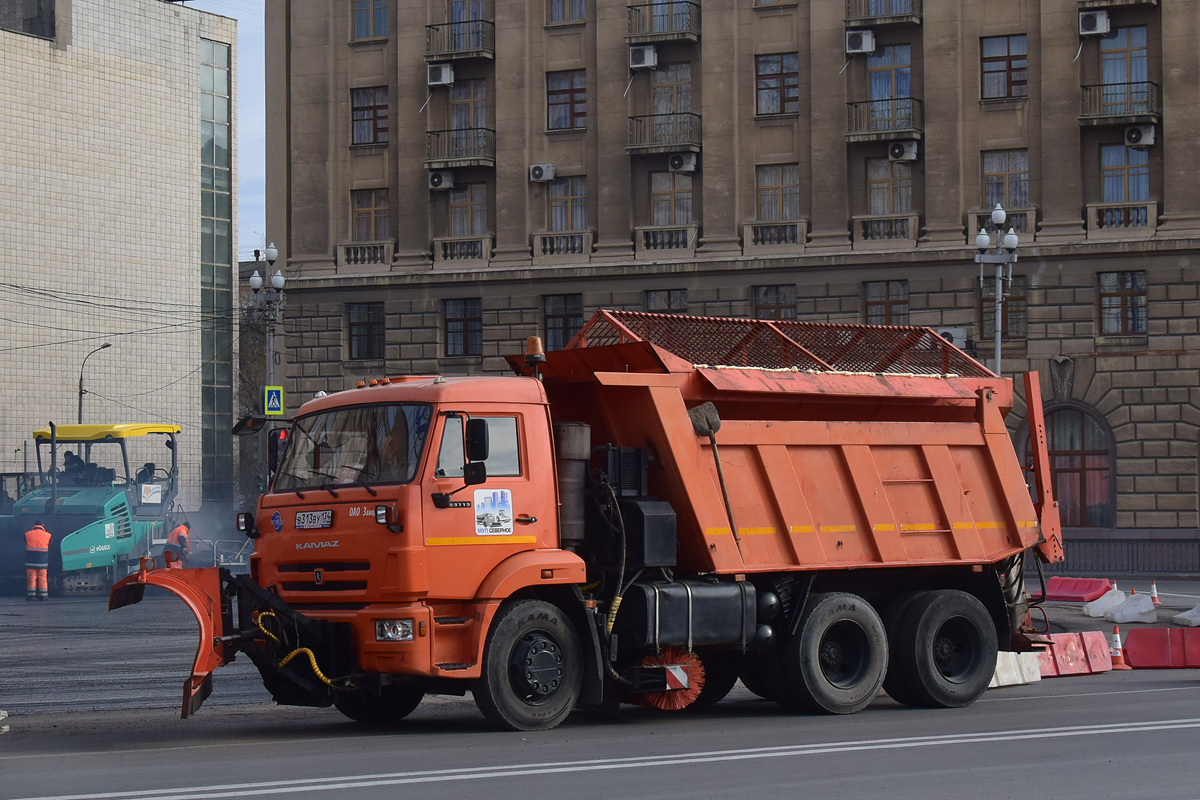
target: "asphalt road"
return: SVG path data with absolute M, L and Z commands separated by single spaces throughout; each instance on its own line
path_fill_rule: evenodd
M 245 659 L 218 671 L 214 694 L 195 718 L 178 720 L 179 690 L 195 650 L 195 631 L 181 602 L 159 596 L 105 616 L 102 599 L 69 598 L 40 603 L 0 600 L 0 708 L 10 711 L 9 732 L 0 736 L 0 798 L 137 798 L 141 800 L 232 797 L 361 798 L 456 798 L 483 793 L 496 800 L 535 797 L 596 798 L 823 797 L 1118 798 L 1200 798 L 1200 674 L 1193 670 L 1139 671 L 1049 680 L 1028 686 L 993 690 L 968 709 L 931 711 L 903 708 L 881 695 L 868 710 L 850 717 L 791 716 L 739 687 L 726 700 L 704 715 L 671 715 L 630 707 L 614 720 L 576 713 L 559 729 L 534 735 L 490 731 L 469 698 L 430 698 L 395 732 L 366 731 L 331 709 L 278 708 L 271 703 Z M 1159 582 L 1171 614 L 1200 602 L 1200 584 Z M 1055 627 L 1078 628 L 1074 607 L 1050 607 Z

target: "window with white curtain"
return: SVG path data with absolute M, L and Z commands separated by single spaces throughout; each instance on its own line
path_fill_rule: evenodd
M 550 182 L 549 193 L 549 230 L 554 231 L 582 231 L 588 229 L 587 200 L 587 179 L 581 175 L 556 179 Z
M 778 165 L 761 165 L 756 168 L 757 192 L 757 220 L 762 221 L 795 221 L 800 219 L 800 199 L 799 166 L 795 164 L 780 164 Z
M 686 225 L 692 223 L 692 175 L 685 173 L 653 172 L 651 179 L 652 225 L 659 226 Z
M 455 237 L 481 236 L 487 232 L 487 185 L 480 183 L 456 186 L 450 190 L 450 211 L 449 220 L 450 226 L 449 235 Z
M 1149 198 L 1149 151 L 1143 148 L 1134 148 L 1121 145 L 1106 145 L 1101 148 L 1103 203 L 1146 202 Z
M 869 206 L 871 215 L 905 214 L 912 212 L 912 162 L 892 161 L 886 158 L 867 159 Z

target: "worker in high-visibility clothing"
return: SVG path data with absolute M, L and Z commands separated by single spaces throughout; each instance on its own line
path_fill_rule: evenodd
M 164 559 L 168 568 L 179 569 L 186 567 L 190 551 L 190 525 L 185 521 L 172 530 L 168 537 L 164 550 Z
M 40 521 L 36 521 L 34 527 L 25 533 L 26 553 L 27 592 L 26 600 L 48 600 L 48 568 L 51 534 L 45 529 Z

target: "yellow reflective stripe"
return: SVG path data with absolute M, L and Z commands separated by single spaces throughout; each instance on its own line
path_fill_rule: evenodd
M 704 532 L 706 536 L 727 535 L 731 533 L 731 529 L 727 527 L 723 528 L 719 527 L 713 528 L 706 528 Z
M 1018 521 L 1018 526 L 1022 528 L 1033 528 L 1037 527 L 1037 521 Z
M 1007 527 L 1006 523 L 1001 521 L 993 521 L 991 522 L 980 522 L 976 523 L 976 527 L 982 529 L 998 529 Z
M 856 526 L 854 525 L 821 525 L 821 532 L 826 533 L 839 533 L 856 532 Z
M 492 544 L 534 544 L 538 540 L 533 536 L 509 536 L 499 535 L 497 536 L 460 537 L 443 537 L 426 539 L 426 544 L 430 546 L 465 545 Z
M 740 535 L 774 535 L 777 530 L 773 527 L 755 527 L 753 528 L 742 528 L 738 529 Z
M 936 529 L 934 523 L 906 523 L 901 525 L 901 531 L 932 531 Z
M 971 522 L 955 522 L 952 527 L 956 530 L 971 529 L 975 528 L 975 524 Z
M 792 525 L 789 529 L 791 533 L 811 533 L 815 531 L 814 526 L 810 525 Z
M 895 525 L 890 523 L 880 523 L 874 525 L 873 530 L 877 532 L 890 532 L 895 531 Z

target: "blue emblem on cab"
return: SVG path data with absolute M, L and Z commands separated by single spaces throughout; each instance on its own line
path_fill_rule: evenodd
M 283 527 L 282 515 L 277 511 L 272 514 L 271 521 L 276 533 L 281 532 Z

